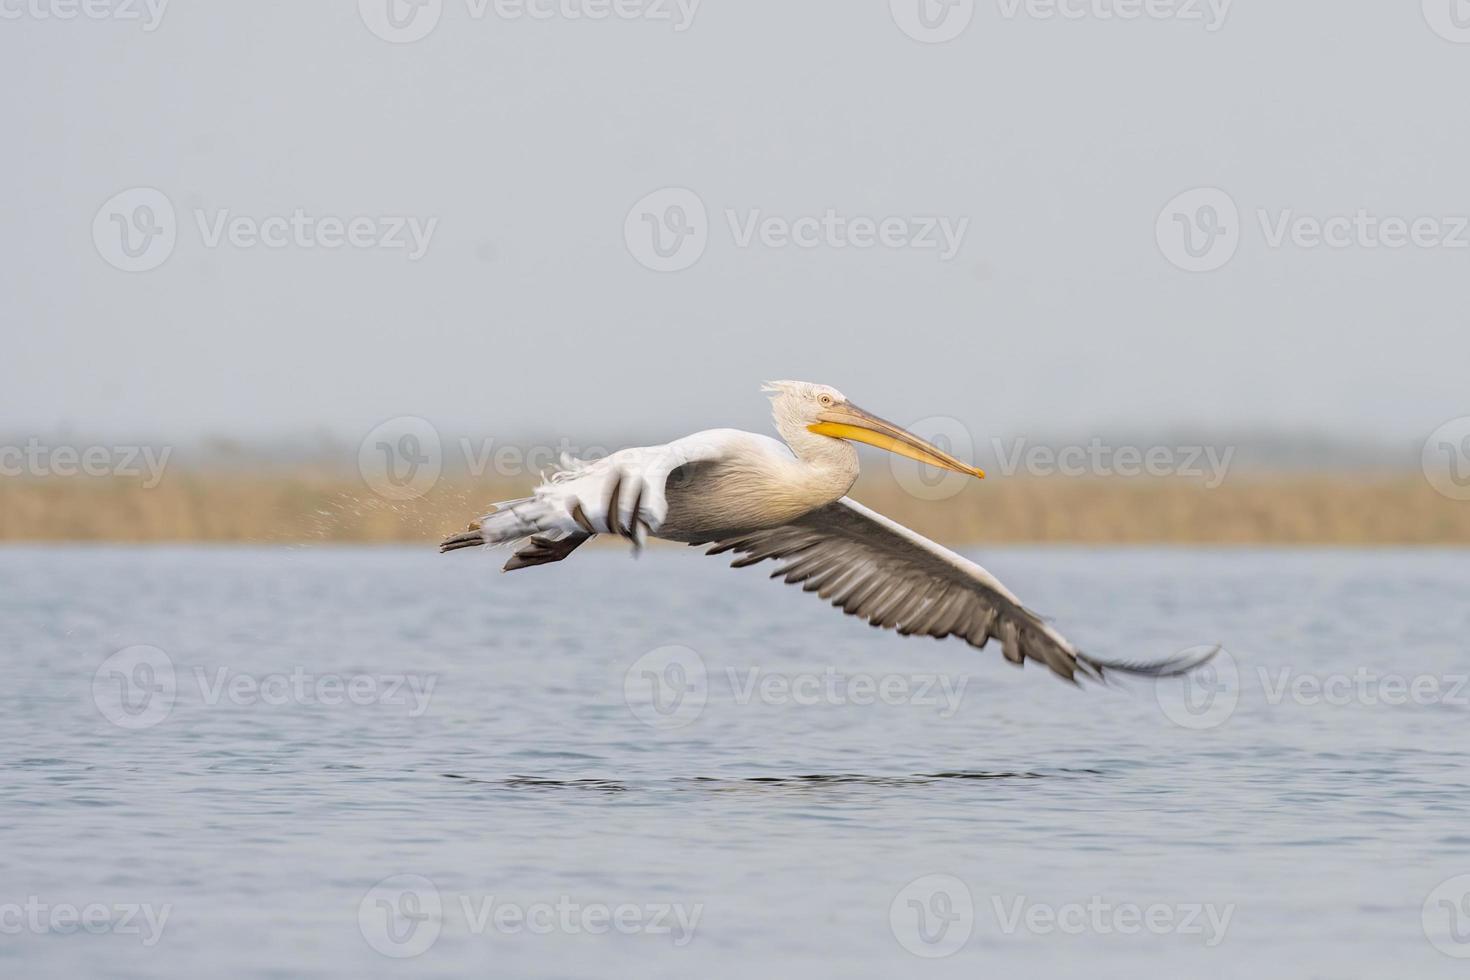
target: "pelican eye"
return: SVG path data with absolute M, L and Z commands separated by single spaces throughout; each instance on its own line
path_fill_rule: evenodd
M 823 393 L 818 397 L 819 404 L 828 408 L 832 407 L 835 403 L 833 397 L 829 394 Z

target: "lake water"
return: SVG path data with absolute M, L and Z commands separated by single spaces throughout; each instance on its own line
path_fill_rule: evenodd
M 501 555 L 436 555 L 432 549 L 55 548 L 0 549 L 3 690 L 0 730 L 0 975 L 8 977 L 712 976 L 1463 977 L 1470 963 L 1470 754 L 1470 555 L 1463 552 L 987 549 L 976 556 L 1085 649 L 1110 657 L 1154 657 L 1217 642 L 1229 653 L 1197 682 L 1073 688 L 1034 667 L 1016 671 L 994 651 L 876 631 L 797 591 L 691 550 L 652 550 L 636 562 L 620 551 L 586 549 L 561 565 L 499 575 Z

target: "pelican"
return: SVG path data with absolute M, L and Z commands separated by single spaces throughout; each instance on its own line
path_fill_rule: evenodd
M 490 512 L 440 544 L 441 553 L 485 545 L 517 544 L 503 571 L 559 562 L 598 533 L 627 538 L 637 552 L 647 536 L 709 548 L 708 554 L 734 553 L 734 568 L 774 559 L 778 564 L 771 576 L 792 583 L 875 626 L 939 638 L 958 636 L 977 649 L 996 639 L 1006 660 L 1018 666 L 1033 659 L 1074 684 L 1078 676 L 1101 682 L 1108 671 L 1158 677 L 1186 673 L 1211 656 L 1148 663 L 1105 661 L 1083 654 L 984 568 L 846 497 L 859 474 L 858 442 L 930 465 L 981 479 L 986 475 L 919 437 L 859 407 L 832 386 L 804 382 L 767 382 L 776 430 L 784 441 L 735 429 L 709 429 L 657 446 L 626 449 L 594 461 L 563 459 L 564 468 L 525 498 L 494 504 Z

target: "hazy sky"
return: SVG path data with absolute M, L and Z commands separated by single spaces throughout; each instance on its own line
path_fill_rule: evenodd
M 1470 214 L 1470 5 L 1454 0 L 1363 4 L 1328 0 L 1061 0 L 981 0 L 917 12 L 917 0 L 705 0 L 689 15 L 672 0 L 602 0 L 608 19 L 590 20 L 578 0 L 534 0 L 538 18 L 511 1 L 429 0 L 414 21 L 409 1 L 333 0 L 168 4 L 152 31 L 145 0 L 62 21 L 69 0 L 0 0 L 0 130 L 5 136 L 0 253 L 0 428 L 179 435 L 333 431 L 352 436 L 393 415 L 421 415 L 453 431 L 675 434 L 718 423 L 765 428 L 764 378 L 822 380 L 897 421 L 944 413 L 986 432 L 1269 426 L 1375 438 L 1414 439 L 1470 409 L 1470 233 L 1456 217 Z M 1310 222 L 1367 216 L 1336 227 L 1338 247 L 1315 243 Z M 327 248 L 359 216 L 359 244 Z M 311 227 L 287 228 L 298 209 Z

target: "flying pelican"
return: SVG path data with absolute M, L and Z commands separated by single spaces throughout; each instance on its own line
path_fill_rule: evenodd
M 638 551 L 646 536 L 710 547 L 709 554 L 735 553 L 734 568 L 774 559 L 780 563 L 771 577 L 796 584 L 875 626 L 936 637 L 959 636 L 978 649 L 997 638 L 1006 660 L 1019 666 L 1031 658 L 1074 684 L 1078 675 L 1101 681 L 1106 671 L 1158 677 L 1185 673 L 1213 655 L 1147 664 L 1103 661 L 1080 652 L 984 568 L 846 497 L 860 472 L 854 441 L 875 446 L 919 462 L 979 478 L 986 475 L 918 437 L 854 405 L 837 389 L 812 382 L 768 382 L 776 429 L 784 441 L 735 429 L 710 429 L 658 446 L 625 449 L 593 462 L 565 459 L 563 469 L 525 498 L 495 504 L 489 513 L 441 543 L 440 552 L 523 541 L 504 566 L 504 571 L 561 561 L 597 533 L 626 537 Z

